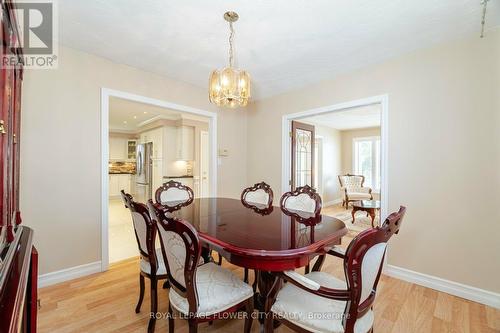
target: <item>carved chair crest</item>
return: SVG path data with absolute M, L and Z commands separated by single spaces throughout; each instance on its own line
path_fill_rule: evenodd
M 155 191 L 155 199 L 156 203 L 162 205 L 165 211 L 172 212 L 178 210 L 183 207 L 190 205 L 194 199 L 194 193 L 191 188 L 176 181 L 170 180 L 164 184 Z M 169 191 L 173 194 L 168 194 Z M 162 200 L 162 196 L 165 198 Z
M 270 185 L 264 182 L 254 184 L 252 187 L 245 188 L 241 195 L 241 201 L 244 206 L 253 210 L 258 213 L 262 215 L 267 215 L 271 213 L 273 209 L 272 204 L 274 195 Z
M 315 189 L 306 184 L 305 186 L 296 188 L 294 191 L 284 193 L 280 201 L 280 206 L 282 210 L 286 215 L 294 217 L 300 222 L 307 222 L 318 218 L 320 215 L 322 204 L 321 198 Z

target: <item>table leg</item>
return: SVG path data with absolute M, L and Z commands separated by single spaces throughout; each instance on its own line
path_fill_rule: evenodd
M 201 250 L 201 257 L 204 259 L 205 263 L 212 262 L 213 262 L 213 259 L 211 255 L 211 250 L 207 247 L 203 246 Z
M 368 212 L 368 213 L 371 218 L 371 225 L 373 229 L 374 227 L 374 223 L 375 215 L 376 217 L 375 211 L 374 209 L 370 209 Z
M 261 325 L 263 325 L 266 314 L 266 311 L 270 310 L 270 308 L 274 302 L 278 291 L 281 289 L 282 285 L 281 279 L 277 277 L 270 272 L 264 271 L 257 271 L 258 287 L 258 291 L 255 295 L 255 308 L 259 311 L 259 315 L 258 319 Z M 274 322 L 274 328 L 278 327 L 280 323 L 277 321 Z

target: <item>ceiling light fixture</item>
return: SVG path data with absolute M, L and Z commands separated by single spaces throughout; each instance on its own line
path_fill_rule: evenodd
M 250 75 L 245 71 L 234 68 L 233 45 L 234 32 L 233 23 L 237 21 L 239 17 L 237 13 L 231 11 L 224 13 L 224 18 L 229 24 L 230 29 L 229 44 L 229 66 L 220 70 L 214 70 L 211 74 L 209 80 L 209 101 L 217 105 L 231 108 L 242 107 L 246 106 L 251 96 L 251 88 Z

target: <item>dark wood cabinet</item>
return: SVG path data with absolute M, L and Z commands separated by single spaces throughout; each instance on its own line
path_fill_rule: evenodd
M 21 214 L 19 210 L 20 131 L 21 123 L 21 97 L 23 73 L 23 66 L 19 65 L 14 67 L 6 66 L 4 60 L 12 57 L 23 58 L 18 28 L 13 3 L 9 0 L 1 0 L 0 33 L 2 44 L 0 56 L 0 117 L 0 332 L 36 332 L 38 256 L 37 252 L 33 245 L 33 231 L 29 228 L 21 225 Z

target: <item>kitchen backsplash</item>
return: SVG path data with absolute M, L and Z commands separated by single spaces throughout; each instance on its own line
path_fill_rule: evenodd
M 136 163 L 134 162 L 123 162 L 113 161 L 108 164 L 110 174 L 124 174 L 122 173 L 135 174 L 136 172 Z

